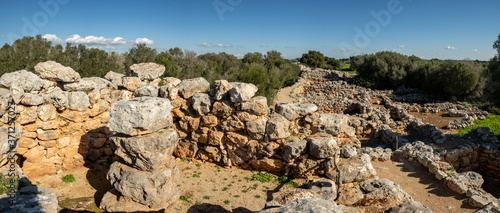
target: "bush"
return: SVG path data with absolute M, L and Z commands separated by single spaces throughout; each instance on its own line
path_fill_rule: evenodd
M 308 50 L 310 51 L 308 53 L 304 53 L 300 59 L 300 62 L 312 68 L 318 68 L 322 66 L 324 61 L 324 56 L 321 52 L 312 50 Z

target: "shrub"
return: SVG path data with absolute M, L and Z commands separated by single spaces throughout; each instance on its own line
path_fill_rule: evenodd
M 68 183 L 75 182 L 75 176 L 74 178 L 73 174 L 71 174 L 64 176 L 62 179 L 62 180 L 64 183 Z

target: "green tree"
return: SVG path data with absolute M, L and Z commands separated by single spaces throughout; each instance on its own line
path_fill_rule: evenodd
M 265 65 L 270 69 L 274 67 L 278 67 L 279 68 L 286 63 L 286 61 L 282 56 L 281 52 L 279 52 L 276 50 L 272 50 L 267 52 L 264 58 L 265 58 Z
M 309 50 L 309 52 L 303 54 L 300 60 L 300 62 L 312 68 L 318 68 L 322 66 L 324 61 L 324 56 L 321 52 L 313 50 Z
M 168 52 L 162 52 L 156 57 L 155 62 L 155 63 L 160 64 L 165 66 L 165 71 L 164 76 L 171 77 L 177 77 L 178 75 L 178 69 L 177 65 L 174 60 L 173 56 Z
M 263 54 L 258 52 L 253 52 L 255 53 L 249 53 L 245 54 L 242 60 L 244 64 L 245 63 L 252 64 L 252 63 L 263 64 L 264 64 L 264 58 Z
M 493 48 L 497 50 L 497 57 L 499 57 L 500 59 L 500 35 L 499 33 L 498 38 L 495 42 L 494 41 Z
M 145 43 L 141 43 L 132 48 L 125 54 L 126 56 L 126 66 L 127 68 L 134 64 L 150 62 L 154 62 L 157 56 L 157 50 L 150 47 L 147 47 Z

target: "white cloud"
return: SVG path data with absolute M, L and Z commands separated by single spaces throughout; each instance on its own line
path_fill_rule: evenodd
M 203 47 L 217 47 L 226 48 L 233 47 L 232 45 L 228 44 L 224 44 L 218 43 L 220 44 L 212 44 L 205 42 L 204 42 L 198 46 Z
M 56 34 L 46 34 L 41 37 L 47 39 L 47 41 L 49 41 L 56 44 L 62 44 L 63 42 L 63 40 L 55 35 Z
M 406 46 L 404 45 L 399 45 L 398 48 L 406 48 Z
M 154 41 L 150 39 L 146 38 L 137 38 L 135 41 L 136 44 L 138 44 L 142 43 L 150 45 L 154 44 Z
M 84 37 L 77 34 L 72 35 L 67 37 L 64 41 L 55 34 L 44 34 L 43 38 L 47 39 L 47 40 L 57 44 L 67 43 L 76 44 L 82 44 L 90 46 L 95 47 L 103 46 L 107 48 L 112 48 L 116 46 L 128 44 L 135 44 L 144 43 L 150 45 L 154 44 L 153 40 L 146 38 L 138 38 L 134 40 L 128 40 L 122 37 L 106 38 L 102 36 L 97 36 L 91 35 Z
M 474 49 L 471 51 L 478 53 L 479 53 L 479 50 L 478 49 Z
M 452 46 L 448 45 L 447 46 L 445 49 L 448 50 L 456 50 L 458 49 Z

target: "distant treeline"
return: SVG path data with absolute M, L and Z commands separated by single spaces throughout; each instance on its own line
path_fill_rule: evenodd
M 248 53 L 241 59 L 226 53 L 208 53 L 197 56 L 195 52 L 178 48 L 172 48 L 167 51 L 160 52 L 143 44 L 139 44 L 122 54 L 114 52 L 109 53 L 96 48 L 89 48 L 82 44 L 74 45 L 67 43 L 65 47 L 59 44 L 54 45 L 39 35 L 35 37 L 24 37 L 15 41 L 12 45 L 6 44 L 0 49 L 0 75 L 22 69 L 34 71 L 34 67 L 37 63 L 52 60 L 71 67 L 83 77 L 89 77 L 93 76 L 102 77 L 109 71 L 126 73 L 130 65 L 145 62 L 154 62 L 166 66 L 166 71 L 163 77 L 175 77 L 183 79 L 203 77 L 210 82 L 221 79 L 243 82 L 252 83 L 259 87 L 258 94 L 271 99 L 278 88 L 295 83 L 298 78 L 301 69 L 295 64 L 283 58 L 280 52 L 273 50 L 263 54 L 258 52 Z M 299 61 L 303 64 L 313 68 L 340 69 L 345 64 L 350 63 L 350 70 L 356 70 L 359 74 L 354 79 L 354 83 L 363 86 L 378 89 L 396 89 L 402 85 L 415 88 L 420 88 L 437 98 L 444 99 L 455 98 L 479 103 L 485 107 L 500 106 L 500 64 L 498 55 L 488 62 L 440 60 L 438 59 L 424 60 L 414 56 L 406 56 L 398 53 L 385 51 L 372 54 L 356 56 L 341 61 L 334 58 L 327 57 L 318 51 L 313 50 L 303 54 Z M 500 53 L 500 36 L 493 46 Z
M 221 79 L 251 83 L 255 84 L 259 89 L 257 95 L 261 95 L 271 99 L 276 91 L 281 87 L 293 84 L 298 78 L 300 71 L 299 66 L 283 58 L 280 52 L 273 50 L 266 53 L 248 53 L 241 59 L 226 53 L 209 53 L 197 56 L 195 52 L 181 49 L 177 47 L 164 52 L 160 52 L 143 44 L 138 44 L 122 55 L 115 52 L 110 53 L 96 48 L 89 48 L 82 44 L 74 45 L 67 43 L 65 47 L 59 44 L 54 45 L 39 35 L 35 37 L 24 37 L 15 41 L 12 45 L 6 44 L 0 49 L 0 75 L 6 73 L 24 69 L 33 72 L 36 63 L 52 60 L 73 68 L 83 77 L 89 77 L 94 76 L 103 77 L 109 70 L 126 74 L 129 65 L 146 62 L 155 62 L 166 66 L 166 71 L 163 77 L 176 77 L 182 79 L 203 77 L 210 82 Z
M 372 54 L 350 57 L 351 68 L 355 70 L 359 73 L 353 80 L 355 84 L 366 87 L 381 89 L 396 89 L 403 85 L 414 88 L 420 88 L 430 95 L 438 99 L 445 100 L 455 99 L 456 100 L 473 102 L 487 109 L 492 110 L 493 105 L 500 106 L 500 65 L 498 56 L 496 56 L 488 62 L 465 60 L 460 61 L 432 59 L 433 60 L 423 60 L 415 56 L 407 56 L 397 53 L 384 51 Z

